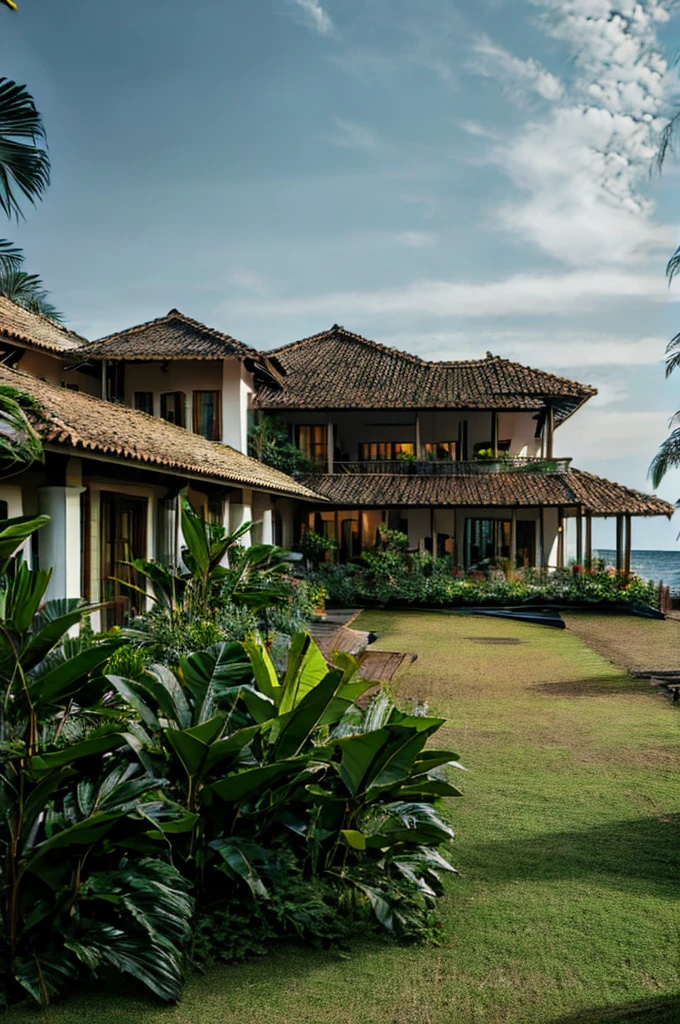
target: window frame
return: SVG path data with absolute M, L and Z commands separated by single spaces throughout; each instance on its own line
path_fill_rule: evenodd
M 149 415 L 153 415 L 154 407 L 154 391 L 133 391 L 133 407 L 136 411 L 140 411 Z M 138 401 L 141 396 L 148 398 L 148 408 L 141 404 Z
M 210 441 L 222 441 L 222 393 L 221 389 L 197 389 L 192 392 L 192 411 L 193 433 L 203 437 Z M 209 438 L 199 429 L 200 421 L 200 412 L 199 405 L 202 395 L 213 395 L 215 399 L 215 414 L 213 422 L 213 435 Z
M 186 393 L 178 390 L 171 390 L 161 393 L 160 399 L 160 418 L 174 425 L 186 428 Z M 181 413 L 181 422 L 175 422 L 163 414 L 164 406 L 169 396 L 181 396 L 181 401 L 180 405 Z

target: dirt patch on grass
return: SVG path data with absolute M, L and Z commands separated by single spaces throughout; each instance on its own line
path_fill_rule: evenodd
M 665 672 L 680 668 L 680 620 L 654 620 L 628 616 L 619 616 L 585 613 L 565 613 L 563 617 L 568 630 L 580 638 L 593 650 L 602 655 L 619 667 L 631 672 Z

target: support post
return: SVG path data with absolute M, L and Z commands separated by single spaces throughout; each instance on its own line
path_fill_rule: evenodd
M 576 518 L 576 561 L 579 566 L 583 566 L 583 517 L 581 512 L 579 512 Z
M 106 387 L 107 379 L 107 360 L 103 358 L 101 366 L 101 396 L 102 400 L 107 400 L 107 385 Z
M 554 453 L 554 410 L 551 404 L 548 404 L 546 412 L 546 419 L 545 428 L 546 434 L 545 457 L 548 460 L 552 460 Z
M 327 472 L 332 475 L 334 471 L 334 428 L 329 415 L 327 425 Z
M 546 560 L 545 543 L 545 524 L 544 507 L 541 505 L 539 512 L 539 540 L 538 567 L 542 570 L 545 568 L 547 559 Z
M 627 577 L 630 576 L 631 570 L 632 535 L 632 518 L 630 514 L 626 514 L 625 519 L 625 541 L 624 564 L 624 571 Z
M 560 507 L 558 510 L 558 541 L 557 564 L 558 568 L 564 568 L 565 554 L 564 521 L 563 509 Z
M 619 514 L 616 518 L 616 568 L 619 572 L 623 567 L 623 536 L 624 516 Z
M 339 510 L 336 509 L 335 514 L 335 530 L 337 546 L 336 547 L 336 561 L 339 565 L 340 561 L 340 545 L 341 547 L 340 529 Z
M 586 518 L 586 534 L 585 557 L 585 564 L 586 568 L 591 569 L 592 567 L 592 517 L 591 513 L 587 513 Z
M 431 507 L 430 512 L 430 527 L 431 549 L 432 557 L 437 558 L 436 551 L 435 528 L 435 512 L 434 507 Z
M 491 415 L 491 445 L 494 458 L 497 459 L 499 454 L 498 447 L 498 413 L 494 410 Z
M 517 540 L 516 517 L 516 513 L 515 509 L 512 509 L 511 514 L 511 526 L 510 549 L 510 566 L 509 577 L 512 579 L 515 573 L 517 558 Z
M 422 449 L 421 430 L 420 415 L 418 411 L 416 411 L 415 418 L 415 450 L 416 458 L 420 460 L 422 457 Z
M 81 495 L 85 488 L 81 486 L 45 486 L 37 489 L 39 514 L 49 516 L 50 522 L 38 533 L 39 568 L 44 569 L 52 568 L 53 572 L 46 593 L 46 600 L 82 597 L 81 562 L 82 545 L 81 528 Z

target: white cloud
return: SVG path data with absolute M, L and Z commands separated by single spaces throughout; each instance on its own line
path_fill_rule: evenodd
M 479 283 L 432 280 L 417 281 L 405 286 L 371 291 L 349 291 L 260 302 L 251 306 L 247 302 L 231 304 L 238 312 L 277 316 L 284 315 L 330 317 L 330 322 L 344 322 L 340 317 L 365 316 L 388 316 L 392 314 L 413 314 L 421 316 L 475 318 L 517 315 L 548 315 L 573 312 L 576 307 L 582 312 L 614 298 L 619 302 L 634 299 L 651 302 L 667 302 L 669 294 L 661 275 L 642 275 L 614 268 L 553 274 L 524 273 L 498 280 Z M 671 298 L 680 298 L 680 293 L 671 293 Z
M 333 30 L 333 23 L 329 15 L 317 0 L 293 0 L 294 3 L 303 11 L 307 21 L 315 30 L 321 34 L 330 34 Z
M 541 23 L 546 33 L 566 45 L 574 61 L 575 76 L 561 94 L 542 78 L 542 67 L 518 60 L 490 42 L 486 47 L 487 58 L 519 87 L 524 79 L 526 90 L 537 91 L 552 101 L 544 115 L 527 120 L 513 137 L 491 149 L 490 159 L 507 173 L 519 194 L 499 209 L 500 224 L 522 241 L 529 241 L 555 259 L 577 266 L 637 264 L 656 251 L 669 251 L 673 234 L 654 220 L 654 205 L 644 193 L 672 80 L 657 37 L 657 26 L 667 18 L 671 0 L 531 0 L 542 12 Z
M 523 60 L 514 56 L 505 49 L 495 43 L 487 36 L 482 36 L 475 43 L 473 49 L 475 56 L 473 68 L 476 72 L 487 77 L 499 78 L 514 89 L 519 85 L 531 88 L 543 98 L 550 101 L 555 101 L 562 98 L 564 91 L 562 83 L 538 61 L 532 58 Z
M 577 371 L 587 367 L 620 369 L 624 367 L 653 366 L 663 362 L 667 339 L 660 337 L 629 338 L 568 330 L 551 329 L 544 331 L 533 329 L 500 331 L 496 330 L 481 331 L 477 328 L 469 331 L 435 331 L 429 332 L 403 331 L 386 336 L 382 335 L 379 340 L 388 345 L 414 352 L 426 359 L 455 360 L 481 357 L 488 349 L 497 355 L 554 372 L 568 370 Z M 588 379 L 612 402 L 620 399 L 622 385 Z
M 649 464 L 656 450 L 668 433 L 668 422 L 670 414 L 667 410 L 641 411 L 627 411 L 624 415 L 619 411 L 598 408 L 594 399 L 560 428 L 556 436 L 556 454 L 566 453 L 574 459 L 575 466 L 591 463 L 594 458 L 598 460 L 628 460 L 641 457 Z
M 364 151 L 377 151 L 380 147 L 380 142 L 376 134 L 369 128 L 352 121 L 336 118 L 336 132 L 327 136 L 327 140 L 340 147 Z
M 411 248 L 423 248 L 432 246 L 436 240 L 436 236 L 430 233 L 418 231 L 406 231 L 397 235 L 395 240 L 399 245 Z
M 234 271 L 229 274 L 229 283 L 235 288 L 245 292 L 260 296 L 264 296 L 271 293 L 271 285 L 268 279 L 262 275 L 252 271 Z
M 490 130 L 479 122 L 472 120 L 464 120 L 457 123 L 459 127 L 468 134 L 475 137 L 485 138 L 498 141 L 499 137 L 498 134 Z

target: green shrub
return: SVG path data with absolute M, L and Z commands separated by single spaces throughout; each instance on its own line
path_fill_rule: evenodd
M 657 607 L 657 591 L 654 583 L 595 567 L 586 570 L 579 566 L 553 571 L 519 570 L 512 579 L 501 572 L 463 574 L 453 566 L 451 557 L 435 559 L 428 553 L 408 553 L 399 542 L 393 544 L 388 537 L 384 549 L 362 553 L 359 566 L 319 566 L 312 577 L 327 586 L 329 603 L 338 605 L 373 604 L 393 606 L 452 607 L 489 607 L 549 604 L 588 605 L 607 607 L 623 605 Z

